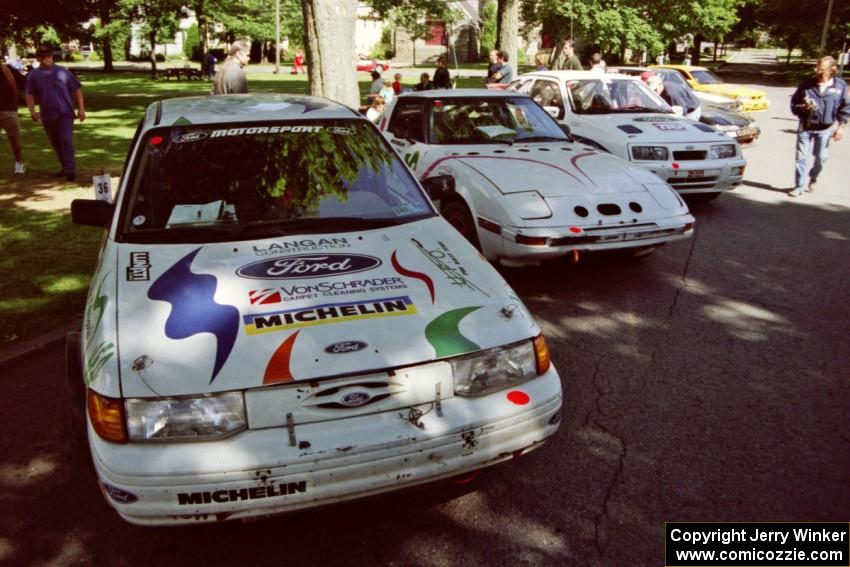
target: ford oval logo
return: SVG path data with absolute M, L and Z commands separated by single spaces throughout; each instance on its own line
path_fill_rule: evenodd
M 328 346 L 324 349 L 325 352 L 331 354 L 342 354 L 352 352 L 356 352 L 364 349 L 369 346 L 367 343 L 359 341 L 343 341 L 341 342 L 335 343 Z
M 373 396 L 367 392 L 358 391 L 344 395 L 340 401 L 341 404 L 348 407 L 359 407 L 369 402 Z
M 237 274 L 242 277 L 257 279 L 303 279 L 341 275 L 365 271 L 378 267 L 382 264 L 381 260 L 371 256 L 355 254 L 306 254 L 259 261 L 243 266 L 237 270 Z

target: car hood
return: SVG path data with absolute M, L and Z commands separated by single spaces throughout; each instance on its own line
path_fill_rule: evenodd
M 658 145 L 671 144 L 713 142 L 714 131 L 707 132 L 696 122 L 690 119 L 662 113 L 630 114 L 622 114 L 586 115 L 582 117 L 587 128 L 575 127 L 575 133 L 595 140 L 605 147 L 609 138 L 616 137 L 623 144 L 654 144 Z
M 764 97 L 766 92 L 760 90 L 740 85 L 724 84 L 711 84 L 709 85 L 701 85 L 701 87 L 706 89 L 710 92 L 719 94 L 733 98 L 745 98 Z
M 730 111 L 707 104 L 702 107 L 702 112 L 700 118 L 701 122 L 715 126 L 732 126 L 745 127 L 755 120 L 745 115 Z
M 292 236 L 246 242 L 173 245 L 121 244 L 118 253 L 117 309 L 119 366 L 123 396 L 167 396 L 242 389 L 408 366 L 527 339 L 540 333 L 529 312 L 496 271 L 440 217 L 383 229 L 320 235 Z
M 658 183 L 658 179 L 649 172 L 631 165 L 611 155 L 577 144 L 526 145 L 506 147 L 497 154 L 493 152 L 470 152 L 476 155 L 462 155 L 454 158 L 487 179 L 504 194 L 508 194 L 535 191 L 543 197 L 560 197 L 581 195 L 590 196 L 599 194 L 643 191 L 642 183 Z

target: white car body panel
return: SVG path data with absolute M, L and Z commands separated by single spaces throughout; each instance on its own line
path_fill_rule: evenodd
M 116 213 L 104 243 L 87 302 L 82 337 L 82 379 L 90 392 L 126 403 L 129 398 L 148 401 L 231 392 L 243 393 L 246 427 L 225 437 L 200 441 L 132 441 L 118 444 L 100 438 L 89 418 L 85 423 L 92 459 L 106 500 L 128 522 L 146 525 L 181 524 L 263 516 L 386 492 L 471 472 L 533 450 L 559 429 L 562 385 L 555 367 L 517 385 L 474 397 L 456 395 L 451 359 L 496 348 L 529 343 L 541 333 L 531 314 L 495 269 L 439 215 L 385 228 L 206 243 L 133 243 L 122 240 Z M 238 96 L 165 101 L 165 110 L 149 111 L 141 132 L 188 115 L 192 124 L 221 124 L 224 115 L 236 125 L 256 120 L 311 120 L 315 116 L 359 120 L 352 111 L 325 100 L 274 96 Z M 325 108 L 306 116 L 297 100 Z M 126 178 L 115 200 L 119 211 L 128 192 Z
M 568 102 L 559 121 L 569 126 L 573 134 L 579 139 L 588 141 L 618 157 L 651 171 L 682 194 L 723 192 L 733 190 L 743 179 L 743 173 L 746 163 L 739 145 L 723 133 L 690 119 L 669 114 L 647 112 L 599 114 L 581 114 L 574 112 L 572 102 Z M 535 80 L 547 81 L 557 84 L 563 101 L 571 101 L 571 94 L 565 83 L 570 80 L 613 79 L 640 82 L 639 78 L 627 75 L 608 74 L 603 76 L 587 71 L 547 71 L 521 74 L 510 87 L 520 92 L 529 93 Z M 642 161 L 633 159 L 631 147 L 638 145 L 668 148 L 668 160 Z M 711 145 L 735 143 L 736 147 L 735 156 L 723 159 L 707 159 L 708 153 Z M 705 159 L 693 158 L 694 152 L 704 152 Z M 687 159 L 675 158 L 679 152 Z
M 683 201 L 654 174 L 593 148 L 572 142 L 535 142 L 531 143 L 440 145 L 396 138 L 390 131 L 395 100 L 387 110 L 379 126 L 396 150 L 421 180 L 440 175 L 451 175 L 455 180 L 457 192 L 469 207 L 474 218 L 494 222 L 502 228 L 500 234 L 478 227 L 478 236 L 485 258 L 507 265 L 526 265 L 563 256 L 574 251 L 590 251 L 652 246 L 690 237 L 694 220 Z M 558 245 L 532 246 L 516 243 L 516 235 L 547 237 Z M 623 214 L 605 215 L 596 209 L 601 205 L 617 205 Z M 512 93 L 486 91 L 489 97 L 512 96 Z M 589 214 L 582 219 L 574 210 L 580 206 L 585 207 Z M 441 96 L 460 96 L 467 90 L 458 90 Z M 639 203 L 641 211 L 637 212 L 630 209 L 630 203 Z M 422 96 L 434 98 L 441 95 L 428 93 Z M 589 240 L 592 235 L 599 235 L 599 239 Z

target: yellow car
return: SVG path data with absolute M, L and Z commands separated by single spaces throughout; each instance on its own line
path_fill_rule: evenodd
M 711 71 L 703 67 L 678 65 L 663 65 L 651 67 L 673 69 L 680 73 L 687 82 L 697 91 L 705 92 L 723 96 L 741 101 L 744 112 L 759 111 L 766 110 L 770 105 L 765 92 L 760 90 L 740 85 L 726 83 Z

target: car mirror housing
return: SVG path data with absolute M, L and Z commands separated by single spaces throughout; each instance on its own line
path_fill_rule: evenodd
M 423 186 L 431 199 L 435 202 L 448 195 L 455 193 L 455 181 L 453 177 L 449 175 L 441 175 L 428 178 L 423 181 Z
M 94 226 L 108 229 L 111 224 L 115 209 L 114 205 L 102 200 L 76 199 L 71 202 L 71 216 L 74 223 L 82 225 Z

